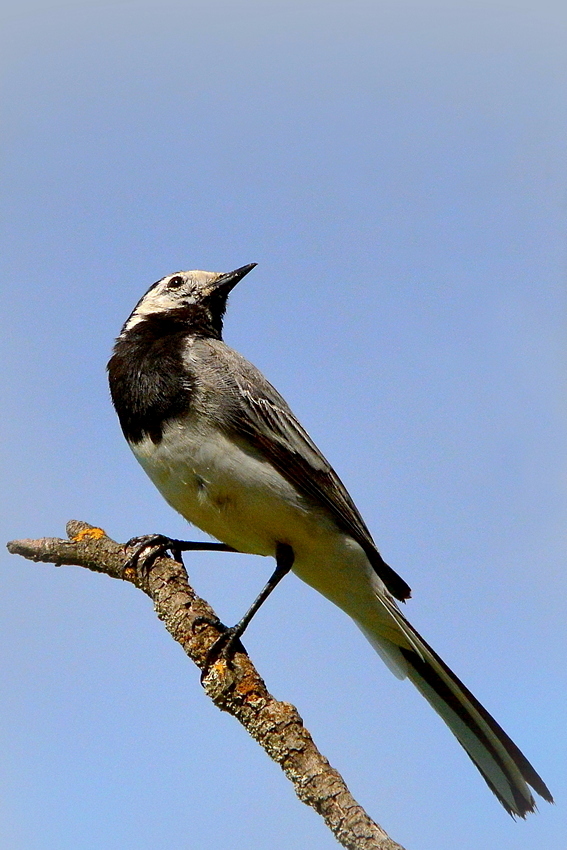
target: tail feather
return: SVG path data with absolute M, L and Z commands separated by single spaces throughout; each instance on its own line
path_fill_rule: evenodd
M 363 625 L 362 630 L 391 669 L 399 676 L 406 675 L 445 722 L 463 747 L 491 789 L 510 815 L 523 817 L 535 809 L 535 802 L 528 785 L 549 803 L 554 801 L 544 782 L 524 755 L 489 713 L 404 617 L 396 606 L 384 600 L 389 611 L 395 618 L 406 646 L 396 645 Z
M 527 785 L 531 785 L 545 799 L 552 801 L 551 794 L 535 770 L 508 736 L 463 684 L 433 652 L 429 658 L 423 660 L 410 650 L 401 649 L 402 654 L 408 663 L 408 677 L 451 729 L 489 786 L 509 813 L 523 817 L 535 808 L 535 802 Z

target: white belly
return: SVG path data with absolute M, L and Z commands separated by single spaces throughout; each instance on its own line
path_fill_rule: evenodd
M 166 427 L 162 441 L 156 446 L 149 438 L 131 447 L 137 459 L 169 504 L 189 521 L 212 536 L 242 552 L 275 557 L 277 543 L 288 543 L 295 553 L 293 572 L 361 623 L 375 629 L 378 619 L 383 636 L 389 634 L 393 624 L 377 598 L 386 591 L 358 543 L 339 528 L 327 512 L 304 500 L 294 487 L 268 462 L 253 450 L 235 443 L 214 429 L 198 430 L 177 422 Z
M 293 486 L 253 449 L 238 445 L 214 429 L 200 430 L 181 424 L 171 424 L 165 429 L 162 441 L 156 446 L 149 438 L 131 447 L 135 456 L 168 503 L 189 521 L 211 535 L 241 551 L 264 555 L 274 555 L 277 543 L 282 542 L 302 549 L 302 542 L 336 530 L 332 519 L 323 511 L 316 511 L 302 499 Z

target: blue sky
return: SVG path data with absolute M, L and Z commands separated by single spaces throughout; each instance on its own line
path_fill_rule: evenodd
M 259 366 L 280 390 L 345 481 L 385 557 L 414 588 L 405 612 L 534 762 L 558 801 L 518 824 L 503 812 L 451 735 L 410 685 L 395 680 L 347 618 L 294 577 L 285 581 L 251 626 L 245 643 L 274 695 L 295 703 L 320 746 L 367 809 L 408 850 L 561 847 L 567 837 L 565 485 L 566 58 L 567 12 L 560 2 L 493 1 L 162 2 L 25 2 L 3 6 L 2 278 L 3 538 L 63 535 L 67 518 L 99 523 L 118 541 L 149 531 L 196 536 L 166 505 L 130 455 L 110 405 L 104 369 L 114 337 L 138 298 L 155 279 L 182 268 L 228 270 L 252 261 L 260 265 L 231 295 L 225 339 Z M 4 553 L 1 567 L 0 832 L 16 850 L 151 850 L 172 846 L 326 850 L 337 845 L 316 816 L 297 801 L 280 772 L 232 720 L 215 710 L 200 690 L 198 677 L 135 588 L 77 569 L 34 565 Z M 186 560 L 193 584 L 228 624 L 238 619 L 272 568 L 264 559 L 199 554 Z

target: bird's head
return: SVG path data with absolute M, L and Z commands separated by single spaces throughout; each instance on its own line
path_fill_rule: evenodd
M 123 327 L 122 334 L 127 333 L 141 323 L 153 320 L 166 320 L 174 324 L 183 324 L 199 332 L 210 333 L 215 336 L 221 336 L 223 318 L 229 293 L 244 276 L 255 267 L 256 263 L 252 263 L 227 273 L 220 273 L 197 270 L 176 272 L 161 279 L 152 285 L 138 303 Z

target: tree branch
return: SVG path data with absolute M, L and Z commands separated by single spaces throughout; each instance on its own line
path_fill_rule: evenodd
M 272 697 L 246 653 L 238 651 L 231 666 L 220 660 L 212 665 L 203 683 L 206 692 L 218 708 L 235 716 L 251 735 L 280 766 L 292 783 L 299 799 L 312 807 L 322 816 L 340 844 L 351 850 L 404 850 L 376 825 L 351 795 L 342 777 L 319 752 L 295 707 Z M 147 575 L 133 568 L 124 569 L 126 548 L 112 540 L 101 530 L 83 522 L 72 521 L 67 524 L 68 540 L 53 538 L 13 541 L 8 544 L 8 551 L 31 560 L 63 565 L 76 565 L 133 583 L 152 599 L 157 614 L 169 632 L 199 668 L 203 670 L 209 649 L 225 628 L 207 602 L 200 598 L 189 584 L 184 566 L 168 557 L 158 557 Z

